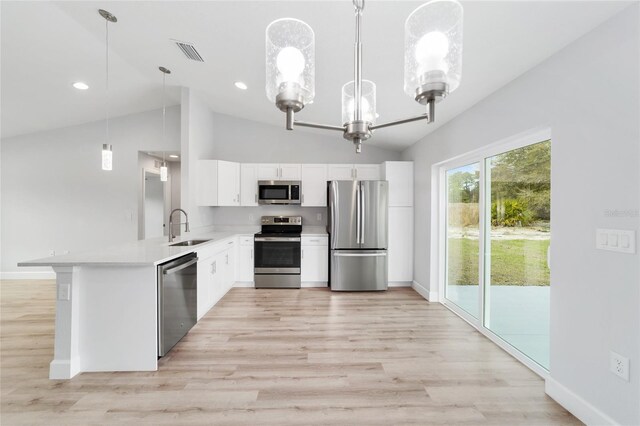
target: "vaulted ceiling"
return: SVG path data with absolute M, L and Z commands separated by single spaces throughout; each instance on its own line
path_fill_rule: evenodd
M 284 116 L 266 99 L 264 87 L 264 31 L 269 22 L 281 17 L 294 17 L 306 21 L 314 30 L 316 38 L 316 99 L 298 114 L 301 120 L 339 125 L 341 109 L 341 86 L 353 78 L 353 7 L 350 1 L 236 1 L 192 1 L 52 2 L 2 1 L 1 6 L 1 78 L 2 136 L 6 137 L 103 119 L 105 115 L 105 22 L 97 13 L 98 8 L 105 8 L 117 16 L 118 22 L 109 26 L 112 115 L 123 115 L 162 107 L 162 75 L 156 67 L 164 65 L 173 71 L 167 81 L 171 105 L 179 103 L 179 87 L 186 86 L 199 91 L 213 111 L 284 127 Z M 402 150 L 563 48 L 630 4 L 622 1 L 502 1 L 490 2 L 468 1 L 461 4 L 465 7 L 462 86 L 437 107 L 437 122 L 429 126 L 422 122 L 377 131 L 369 144 Z M 407 1 L 368 1 L 364 11 L 363 34 L 364 49 L 363 76 L 377 83 L 377 101 L 380 122 L 423 113 L 423 108 L 403 92 L 403 61 L 404 19 L 423 2 Z M 192 42 L 206 61 L 202 63 L 187 60 L 172 40 Z M 80 92 L 70 85 L 76 81 L 84 81 L 91 87 Z M 239 91 L 233 83 L 238 80 L 245 82 L 249 90 Z

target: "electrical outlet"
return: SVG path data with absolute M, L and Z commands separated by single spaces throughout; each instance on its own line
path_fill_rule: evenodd
M 629 359 L 623 356 L 612 351 L 610 351 L 610 369 L 612 373 L 618 376 L 624 380 L 628 382 L 629 380 Z
M 49 252 L 49 256 L 55 256 L 55 250 L 53 249 L 52 248 Z
M 322 221 L 322 213 L 317 213 L 316 217 L 317 219 L 317 221 Z

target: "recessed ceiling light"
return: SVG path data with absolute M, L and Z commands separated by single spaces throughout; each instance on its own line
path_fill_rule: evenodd
M 248 86 L 243 82 L 239 81 L 236 81 L 234 84 L 236 88 L 243 90 L 247 90 Z
M 74 82 L 73 85 L 73 87 L 79 90 L 86 90 L 90 87 L 85 83 L 83 82 Z
M 179 156 L 177 155 L 172 154 L 168 156 L 171 158 L 179 158 Z

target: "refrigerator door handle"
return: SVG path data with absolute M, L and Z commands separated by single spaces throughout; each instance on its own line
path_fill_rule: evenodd
M 361 210 L 362 210 L 360 193 L 361 189 L 358 181 L 356 184 L 356 243 L 360 245 L 361 239 Z
M 359 181 L 360 189 L 360 195 L 361 213 L 361 217 L 360 224 L 361 222 L 360 240 L 360 244 L 364 245 L 364 241 L 365 235 L 364 237 L 365 223 L 365 210 L 366 212 L 365 204 L 364 183 L 362 180 L 360 183 Z
M 386 257 L 388 253 L 384 252 L 380 252 L 378 253 L 333 253 L 333 256 L 338 257 Z

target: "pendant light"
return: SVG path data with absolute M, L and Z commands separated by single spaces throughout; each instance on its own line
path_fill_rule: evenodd
M 105 142 L 102 146 L 102 170 L 111 171 L 113 162 L 113 149 L 111 144 L 109 144 L 109 68 L 109 31 L 108 33 L 109 23 L 117 23 L 117 18 L 109 12 L 99 8 L 99 13 L 105 20 L 106 49 L 105 56 L 105 69 L 106 91 L 106 137 Z
M 342 132 L 344 137 L 355 145 L 356 153 L 361 152 L 362 143 L 370 138 L 375 130 L 420 120 L 432 123 L 435 119 L 435 104 L 459 87 L 461 75 L 463 8 L 457 0 L 431 0 L 414 10 L 405 21 L 405 60 L 404 91 L 417 102 L 426 107 L 426 112 L 420 115 L 380 124 L 375 123 L 376 113 L 376 85 L 371 81 L 362 79 L 362 18 L 365 0 L 353 0 L 355 12 L 354 80 L 345 84 L 342 89 L 342 124 L 337 126 L 294 120 L 294 115 L 313 102 L 315 91 L 315 37 L 312 28 L 302 21 L 291 18 L 283 18 L 272 22 L 266 29 L 266 97 L 286 114 L 286 130 L 293 130 L 294 125 Z
M 166 135 L 166 98 L 165 94 L 166 88 L 166 75 L 171 73 L 171 71 L 164 67 L 160 66 L 159 69 L 163 74 L 163 89 L 162 96 L 163 100 L 162 117 L 162 132 L 163 154 L 163 160 L 162 164 L 160 168 L 160 180 L 165 183 L 168 179 L 168 169 L 164 151 Z

